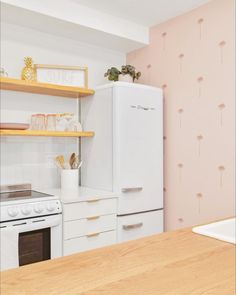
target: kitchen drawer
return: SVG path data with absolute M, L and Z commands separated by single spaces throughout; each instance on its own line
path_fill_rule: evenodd
M 74 203 L 66 204 L 63 205 L 63 211 L 64 221 L 67 221 L 81 219 L 86 218 L 92 216 L 96 216 L 112 214 L 116 214 L 117 208 L 117 202 L 116 198 L 112 198 L 110 199 L 100 199 L 90 200 L 83 202 Z
M 85 236 L 78 238 L 71 239 L 64 241 L 64 245 L 63 254 L 65 255 L 69 255 L 74 253 L 81 252 L 89 250 L 106 246 L 111 245 L 116 243 L 116 231 L 107 231 L 109 232 L 105 232 L 99 233 L 95 235 Z
M 111 215 L 95 216 L 83 219 L 71 221 L 68 221 L 64 222 L 64 240 L 73 238 L 87 235 L 88 234 L 99 232 L 103 232 L 113 230 L 117 229 L 116 228 L 117 219 L 116 214 Z
M 157 211 L 153 211 L 145 213 L 135 214 L 126 216 L 118 217 L 118 242 L 121 242 L 135 239 L 155 234 L 163 232 L 163 210 L 159 210 Z

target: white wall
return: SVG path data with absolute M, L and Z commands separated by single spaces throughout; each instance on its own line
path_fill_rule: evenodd
M 118 66 L 122 65 L 125 61 L 125 57 L 123 54 L 77 42 L 70 39 L 62 38 L 47 34 L 34 30 L 10 24 L 1 23 L 1 66 L 8 72 L 9 76 L 19 78 L 23 65 L 23 58 L 26 56 L 32 56 L 35 63 L 44 64 L 51 64 L 81 66 L 88 66 L 89 70 L 89 87 L 93 88 L 98 85 L 102 84 L 106 81 L 103 75 L 107 68 L 113 65 Z M 77 149 L 77 139 L 53 138 L 49 138 L 5 137 L 1 139 L 1 184 L 23 183 L 28 182 L 32 183 L 34 187 L 54 187 L 59 185 L 59 174 L 53 163 L 52 159 L 55 155 L 63 153 L 69 154 Z M 31 114 L 38 113 L 76 112 L 76 100 L 17 92 L 1 91 L 1 122 L 28 122 Z

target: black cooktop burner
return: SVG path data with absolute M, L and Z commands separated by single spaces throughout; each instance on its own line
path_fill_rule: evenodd
M 0 193 L 0 202 L 9 201 L 21 200 L 26 199 L 26 200 L 30 199 L 41 198 L 53 196 L 51 195 L 39 192 L 32 190 L 22 190 L 24 191 L 20 191 L 8 192 Z

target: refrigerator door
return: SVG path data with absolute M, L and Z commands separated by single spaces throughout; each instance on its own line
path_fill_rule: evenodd
M 120 194 L 118 202 L 118 215 L 141 212 L 163 208 L 163 118 L 162 91 L 156 88 L 144 86 L 145 87 L 117 86 L 114 90 L 113 117 L 114 115 L 114 148 L 113 152 L 114 158 L 113 180 L 114 190 Z
M 125 241 L 132 240 L 160 233 L 164 232 L 163 231 L 163 210 L 158 210 L 156 211 L 152 211 L 145 213 L 135 214 L 124 216 L 118 217 L 117 227 L 118 241 L 119 243 Z

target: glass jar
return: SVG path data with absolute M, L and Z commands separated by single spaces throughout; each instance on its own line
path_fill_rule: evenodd
M 74 131 L 72 130 L 71 129 L 71 125 L 73 121 L 74 115 L 73 113 L 65 113 L 64 112 L 63 117 L 65 121 L 65 131 Z
M 66 121 L 63 115 L 64 114 L 56 114 L 56 130 L 59 131 L 65 131 L 66 123 Z
M 82 132 L 82 127 L 80 123 L 76 117 L 74 116 L 73 116 L 68 126 L 68 131 L 78 132 Z
M 56 130 L 59 131 L 76 131 L 75 126 L 75 117 L 73 113 L 65 113 L 61 114 L 57 114 L 55 119 L 56 121 Z
M 45 115 L 43 114 L 33 114 L 31 117 L 31 129 L 34 130 L 45 130 Z
M 56 114 L 48 114 L 46 117 L 46 130 L 51 131 L 55 131 L 56 129 Z

